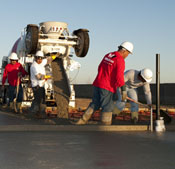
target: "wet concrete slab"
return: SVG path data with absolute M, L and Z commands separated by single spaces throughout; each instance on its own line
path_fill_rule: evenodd
M 160 134 L 148 132 L 68 132 L 64 131 L 60 132 L 54 131 L 46 131 L 44 132 L 1 132 L 0 137 L 0 158 L 2 169 L 33 169 L 37 168 L 44 169 L 112 169 L 139 169 L 137 168 L 146 169 L 174 169 L 175 143 L 175 136 L 173 132 L 167 132 Z
M 140 123 L 140 125 L 133 125 L 128 121 L 124 123 L 120 121 L 116 121 L 115 125 L 108 126 L 104 126 L 96 124 L 89 124 L 84 126 L 68 125 L 61 125 L 58 120 L 57 123 L 52 124 L 46 120 L 27 119 L 23 116 L 0 111 L 0 158 L 2 169 L 32 169 L 36 168 L 45 169 L 110 169 L 139 169 L 137 168 L 146 169 L 173 169 L 175 164 L 174 161 L 175 151 L 175 134 L 171 131 L 175 131 L 175 127 L 169 131 L 168 126 L 175 126 L 174 119 L 172 124 L 166 126 L 167 130 L 168 131 L 159 133 L 155 132 L 150 132 L 148 129 L 148 125 Z

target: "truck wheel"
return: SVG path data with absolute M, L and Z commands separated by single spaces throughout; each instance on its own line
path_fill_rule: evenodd
M 57 108 L 57 116 L 60 118 L 68 118 L 69 104 L 70 92 L 69 81 L 67 77 L 67 75 L 63 66 L 63 60 L 60 58 L 56 58 L 51 64 L 52 68 L 53 84 L 54 91 L 54 95 L 56 100 Z
M 36 25 L 31 24 L 27 25 L 26 35 L 25 40 L 26 50 L 28 54 L 35 54 L 37 49 L 38 40 L 38 36 L 39 30 L 37 25 Z
M 78 37 L 78 44 L 75 46 L 74 47 L 75 53 L 77 57 L 85 57 L 88 51 L 89 47 L 89 37 L 88 30 L 84 29 L 79 29 L 75 31 L 72 33 Z

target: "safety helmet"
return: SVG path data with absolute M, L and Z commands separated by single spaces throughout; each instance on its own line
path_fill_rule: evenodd
M 16 53 L 12 52 L 9 57 L 10 60 L 18 60 L 20 58 L 18 58 Z
M 44 57 L 44 53 L 41 51 L 37 51 L 35 55 L 37 57 L 42 57 L 43 58 Z
M 127 41 L 125 42 L 123 42 L 120 46 L 124 48 L 130 52 L 132 54 L 133 53 L 133 49 L 134 47 L 132 43 Z
M 151 70 L 147 68 L 145 68 L 141 70 L 140 74 L 145 81 L 149 83 L 150 82 L 152 81 L 153 74 Z

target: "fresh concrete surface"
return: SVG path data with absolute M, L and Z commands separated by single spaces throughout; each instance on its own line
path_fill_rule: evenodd
M 175 136 L 174 132 L 167 132 L 160 134 L 148 132 L 76 132 L 68 132 L 64 131 L 60 132 L 54 131 L 43 131 L 41 132 L 1 132 L 0 137 L 0 159 L 1 163 L 0 168 L 3 169 L 174 169 L 175 164 L 174 160 L 175 154 Z

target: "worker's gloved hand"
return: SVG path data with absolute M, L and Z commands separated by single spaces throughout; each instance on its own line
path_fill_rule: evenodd
M 44 79 L 51 79 L 51 76 L 50 75 L 46 75 L 45 74 Z
M 122 101 L 125 102 L 127 98 L 127 92 L 126 91 L 122 91 Z
M 44 80 L 45 77 L 46 76 L 40 73 L 39 73 L 36 75 L 34 76 L 39 80 Z

